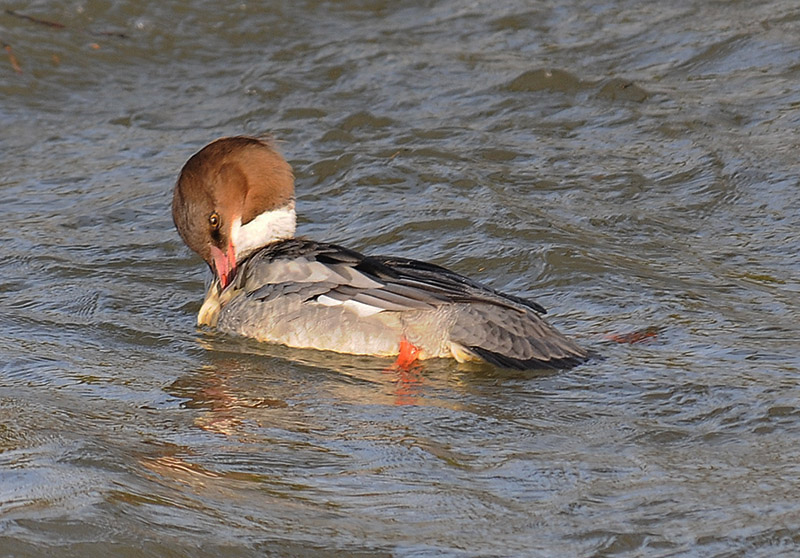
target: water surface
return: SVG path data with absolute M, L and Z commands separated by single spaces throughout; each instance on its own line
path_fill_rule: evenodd
M 11 2 L 0 16 L 0 40 L 9 45 L 21 72 L 15 72 L 8 50 L 0 51 L 0 191 L 4 228 L 0 247 L 0 556 L 119 556 L 791 556 L 800 549 L 800 345 L 798 338 L 800 279 L 800 204 L 797 155 L 800 151 L 800 12 L 793 2 L 554 2 L 175 2 L 161 5 L 115 0 L 104 2 Z M 564 373 L 513 373 L 440 361 L 400 374 L 384 361 L 285 349 L 196 330 L 195 321 L 208 271 L 175 234 L 169 213 L 172 186 L 183 162 L 205 143 L 222 135 L 271 132 L 296 171 L 301 234 L 366 251 L 426 259 L 545 305 L 554 324 L 605 357 Z M 643 330 L 657 332 L 643 343 L 618 344 L 607 337 Z

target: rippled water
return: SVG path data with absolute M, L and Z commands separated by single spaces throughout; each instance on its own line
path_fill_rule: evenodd
M 437 2 L 138 3 L 128 0 L 49 2 L 7 2 L 0 24 L 0 104 L 0 195 L 5 233 L 0 239 L 0 556 L 122 556 L 791 556 L 800 550 L 800 310 L 800 165 L 800 11 L 794 2 Z M 406 373 L 387 370 L 387 361 L 289 350 L 195 330 L 207 270 L 174 233 L 168 209 L 179 166 L 198 148 L 220 135 L 272 131 L 296 171 L 301 233 L 362 250 L 431 260 L 547 306 L 553 322 L 605 358 L 559 373 L 513 373 L 436 361 Z M 616 343 L 607 337 L 645 330 L 657 333 L 639 344 Z

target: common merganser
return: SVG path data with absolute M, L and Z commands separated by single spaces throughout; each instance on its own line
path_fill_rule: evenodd
M 173 193 L 172 212 L 177 231 L 188 246 L 208 263 L 214 277 L 198 316 L 198 324 L 213 327 L 221 331 L 297 348 L 310 348 L 351 354 L 395 357 L 407 363 L 420 359 L 451 357 L 458 361 L 483 360 L 501 367 L 517 369 L 564 368 L 585 361 L 590 353 L 555 329 L 540 316 L 547 312 L 539 303 L 503 293 L 437 265 L 399 257 L 368 256 L 337 245 L 295 237 L 296 220 L 293 170 L 269 140 L 240 136 L 217 139 L 192 156 L 183 167 Z

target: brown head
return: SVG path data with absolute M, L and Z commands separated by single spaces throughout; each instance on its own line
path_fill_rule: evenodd
M 223 288 L 230 282 L 238 262 L 248 254 L 268 244 L 294 235 L 295 225 L 293 173 L 290 166 L 270 142 L 256 138 L 240 136 L 222 138 L 210 143 L 190 158 L 182 169 L 174 191 L 172 206 L 173 221 L 184 242 L 205 260 L 219 279 Z

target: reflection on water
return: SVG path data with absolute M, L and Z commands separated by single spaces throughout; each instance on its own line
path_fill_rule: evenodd
M 11 556 L 306 556 L 554 556 L 793 555 L 800 546 L 797 490 L 800 426 L 797 329 L 800 264 L 797 151 L 800 16 L 792 1 L 656 4 L 646 2 L 368 3 L 138 3 L 119 1 L 62 5 L 40 2 L 5 6 L 0 16 L 0 192 L 6 233 L 0 240 L 0 554 Z M 554 324 L 604 356 L 571 371 L 538 373 L 507 372 L 484 366 L 427 361 L 409 371 L 391 367 L 391 361 L 274 347 L 194 329 L 207 271 L 175 234 L 169 213 L 171 187 L 184 160 L 215 136 L 272 131 L 296 171 L 300 233 L 372 253 L 397 254 L 439 263 L 509 292 L 541 301 Z

